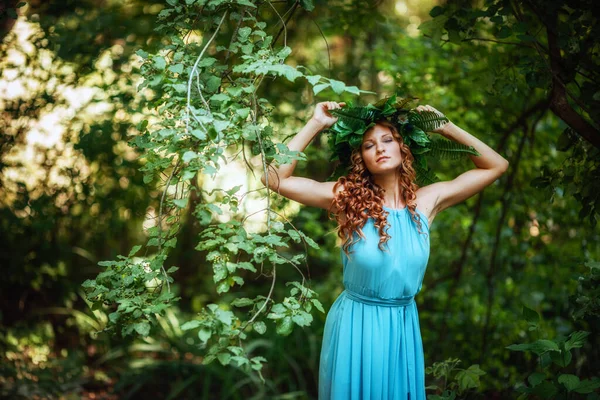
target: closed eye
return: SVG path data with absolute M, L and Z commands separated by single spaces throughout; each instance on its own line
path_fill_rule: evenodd
M 374 146 L 370 144 L 366 146 L 365 145 L 365 149 L 368 149 Z M 384 140 L 384 142 L 388 143 L 393 141 L 393 139 L 386 139 L 388 140 Z

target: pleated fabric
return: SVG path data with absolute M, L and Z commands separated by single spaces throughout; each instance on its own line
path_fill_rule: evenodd
M 387 232 L 391 237 L 383 251 L 378 248 L 379 234 L 371 217 L 362 229 L 366 239 L 361 239 L 350 248 L 350 258 L 341 250 L 344 290 L 336 300 L 327 314 L 321 351 L 319 378 L 319 400 L 425 400 L 425 382 L 424 359 L 418 312 L 414 297 L 420 292 L 429 257 L 430 246 L 428 221 L 424 214 L 417 210 L 423 234 L 419 233 L 408 209 L 395 209 L 384 207 L 390 227 Z

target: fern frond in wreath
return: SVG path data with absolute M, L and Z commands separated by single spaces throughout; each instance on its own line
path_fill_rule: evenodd
M 467 154 L 478 156 L 481 155 L 471 146 L 467 146 L 463 144 L 449 140 L 443 139 L 433 139 L 428 149 L 429 150 L 428 157 L 451 160 L 457 160 L 464 157 Z

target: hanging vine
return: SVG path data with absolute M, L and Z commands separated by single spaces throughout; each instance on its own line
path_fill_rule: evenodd
M 191 183 L 201 175 L 213 176 L 219 172 L 221 164 L 242 158 L 248 169 L 252 168 L 246 157 L 246 149 L 259 158 L 264 176 L 270 163 L 287 163 L 303 158 L 303 154 L 274 141 L 274 131 L 269 120 L 271 106 L 268 99 L 260 97 L 259 87 L 266 77 L 287 79 L 292 82 L 303 77 L 316 94 L 329 86 L 338 94 L 345 92 L 360 94 L 359 88 L 317 75 L 304 75 L 302 66 L 293 67 L 284 63 L 293 50 L 287 44 L 287 23 L 298 7 L 311 11 L 311 1 L 289 2 L 287 11 L 279 12 L 276 4 L 263 1 L 233 0 L 167 0 L 167 5 L 159 14 L 155 30 L 165 38 L 165 45 L 153 55 L 139 49 L 137 54 L 143 61 L 139 72 L 145 77 L 139 88 L 140 94 L 151 93 L 144 98 L 147 105 L 158 117 L 145 119 L 137 126 L 140 133 L 129 143 L 143 151 L 145 184 L 163 184 L 155 227 L 150 227 L 142 263 L 135 256 L 143 246 L 135 246 L 127 256 L 118 256 L 118 260 L 100 262 L 106 269 L 95 278 L 84 283 L 88 298 L 96 308 L 112 308 L 105 330 L 123 335 L 149 335 L 158 315 L 177 300 L 170 286 L 177 266 L 167 267 L 163 264 L 176 244 L 176 237 L 181 228 L 180 213 L 189 206 L 188 199 L 193 190 L 210 196 L 208 191 Z M 228 308 L 209 303 L 196 318 L 182 325 L 183 330 L 195 330 L 206 352 L 203 362 L 209 363 L 217 359 L 224 365 L 233 363 L 247 371 L 260 371 L 265 359 L 259 356 L 251 357 L 245 352 L 244 341 L 251 334 L 265 334 L 268 320 L 274 321 L 276 333 L 288 335 L 295 325 L 308 326 L 312 321 L 313 308 L 324 312 L 315 292 L 308 288 L 302 270 L 306 252 L 289 257 L 282 254 L 278 249 L 289 247 L 290 241 L 318 248 L 317 244 L 272 208 L 267 183 L 265 208 L 266 230 L 260 234 L 249 234 L 245 227 L 247 217 L 217 223 L 214 217 L 228 208 L 232 215 L 239 211 L 240 186 L 218 189 L 223 195 L 213 202 L 196 204 L 192 214 L 203 227 L 196 250 L 207 252 L 206 261 L 212 264 L 216 292 L 222 294 L 245 283 L 243 277 L 250 273 L 271 278 L 270 292 L 251 298 L 236 298 Z M 286 282 L 290 294 L 282 299 L 274 298 L 279 266 L 288 266 L 298 271 L 301 281 Z M 283 45 L 277 45 L 267 25 L 281 26 L 276 36 L 283 32 Z M 229 149 L 234 157 L 225 157 Z

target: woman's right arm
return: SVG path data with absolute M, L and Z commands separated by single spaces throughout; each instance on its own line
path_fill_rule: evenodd
M 268 166 L 268 184 L 269 188 L 290 199 L 308 206 L 312 206 L 329 209 L 335 194 L 333 188 L 336 182 L 320 182 L 307 178 L 292 176 L 298 160 L 293 160 L 290 164 L 284 164 L 277 167 L 273 166 Z M 318 133 L 334 124 L 338 119 L 327 112 L 329 110 L 341 107 L 345 103 L 329 102 L 317 103 L 313 117 L 306 124 L 287 145 L 290 150 L 303 151 Z M 267 180 L 264 174 L 261 178 L 262 183 L 267 185 Z M 338 191 L 343 189 L 338 187 Z

